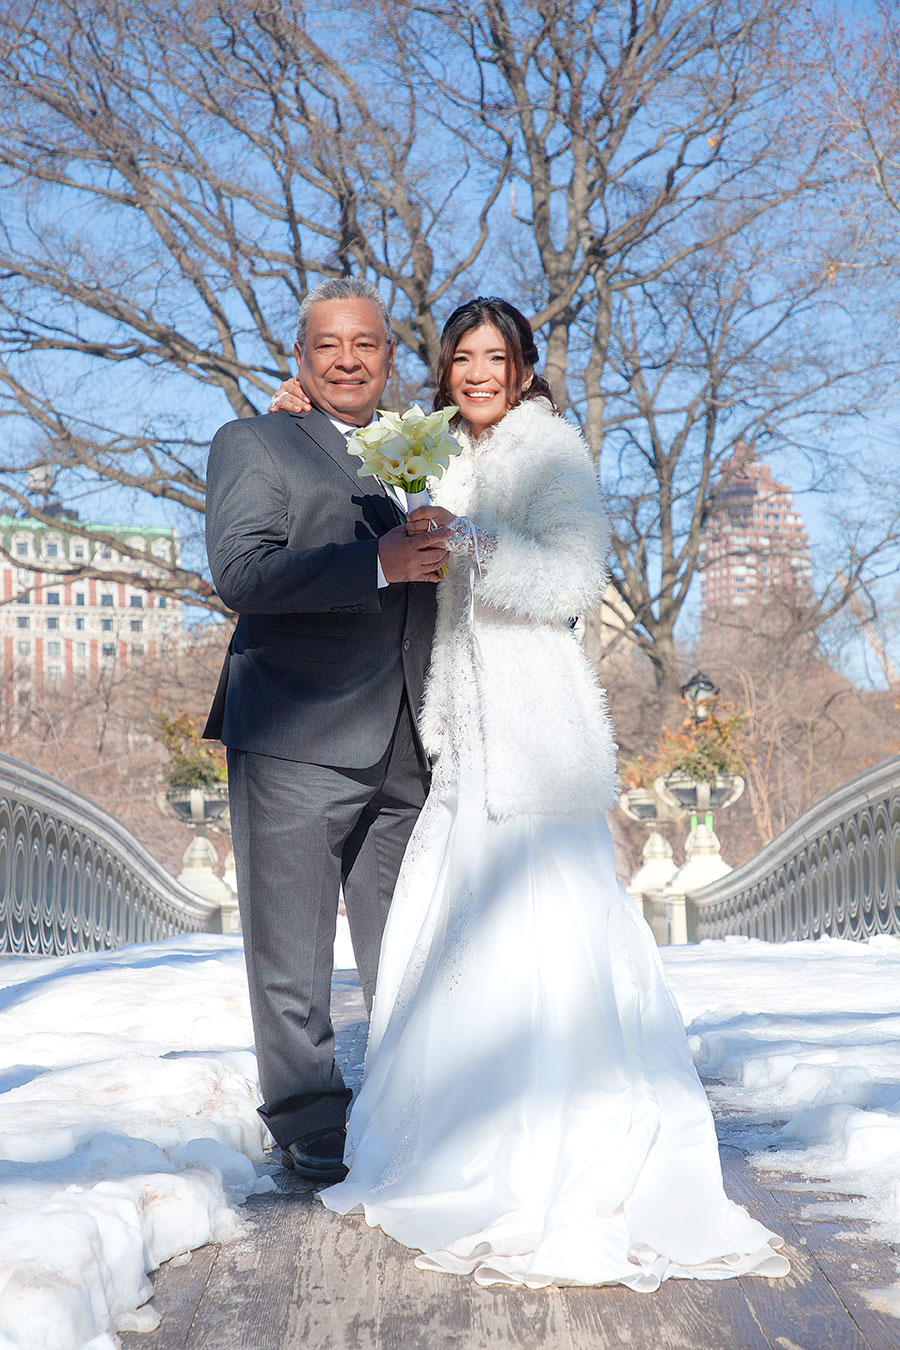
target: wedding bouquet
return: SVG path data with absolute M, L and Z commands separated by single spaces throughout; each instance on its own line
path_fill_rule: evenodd
M 429 503 L 426 481 L 429 477 L 440 478 L 454 456 L 460 453 L 461 445 L 449 431 L 449 422 L 459 409 L 452 405 L 430 414 L 425 414 L 419 405 L 415 404 L 402 414 L 378 410 L 378 419 L 370 425 L 359 429 L 347 440 L 347 451 L 363 460 L 357 472 L 359 477 L 377 476 L 385 483 L 403 488 L 407 495 L 409 511 Z

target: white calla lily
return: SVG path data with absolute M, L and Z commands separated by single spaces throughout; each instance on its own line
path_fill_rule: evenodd
M 379 409 L 378 421 L 356 431 L 347 443 L 348 452 L 360 458 L 362 462 L 357 472 L 359 478 L 376 475 L 385 483 L 402 487 L 408 492 L 424 491 L 427 478 L 440 478 L 448 466 L 451 457 L 460 453 L 461 446 L 449 430 L 449 422 L 459 410 L 453 405 L 432 413 L 425 413 L 417 403 L 401 414 Z

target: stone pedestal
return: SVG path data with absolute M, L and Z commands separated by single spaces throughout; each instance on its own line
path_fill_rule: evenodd
M 728 874 L 732 869 L 721 856 L 720 841 L 712 829 L 703 822 L 699 822 L 689 834 L 685 844 L 685 863 L 672 874 L 666 886 L 660 891 L 658 899 L 666 908 L 669 944 L 685 944 L 689 940 L 687 911 L 690 895 Z
M 672 846 L 659 831 L 653 830 L 649 835 L 642 849 L 642 864 L 634 873 L 626 889 L 640 911 L 645 918 L 644 901 L 644 894 L 664 889 L 676 870 Z

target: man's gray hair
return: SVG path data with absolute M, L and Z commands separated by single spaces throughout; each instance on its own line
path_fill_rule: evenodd
M 303 299 L 299 308 L 297 328 L 297 341 L 302 351 L 306 342 L 310 309 L 316 302 L 351 299 L 362 299 L 371 301 L 376 305 L 383 319 L 387 344 L 392 345 L 393 337 L 388 309 L 377 287 L 366 279 L 354 277 L 329 279 L 309 291 Z

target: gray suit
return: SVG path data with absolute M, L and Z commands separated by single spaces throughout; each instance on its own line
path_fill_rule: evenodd
M 282 1146 L 314 1130 L 343 1123 L 348 1095 L 334 1060 L 329 1002 L 338 891 L 341 881 L 365 997 L 371 1005 L 382 931 L 406 842 L 427 791 L 427 766 L 415 726 L 433 634 L 435 593 L 431 584 L 377 586 L 377 538 L 402 521 L 402 513 L 375 479 L 358 479 L 343 436 L 319 410 L 301 416 L 279 413 L 228 423 L 212 442 L 207 481 L 207 549 L 217 593 L 239 617 L 205 733 L 228 745 L 230 798 L 239 895 L 266 1124 Z

